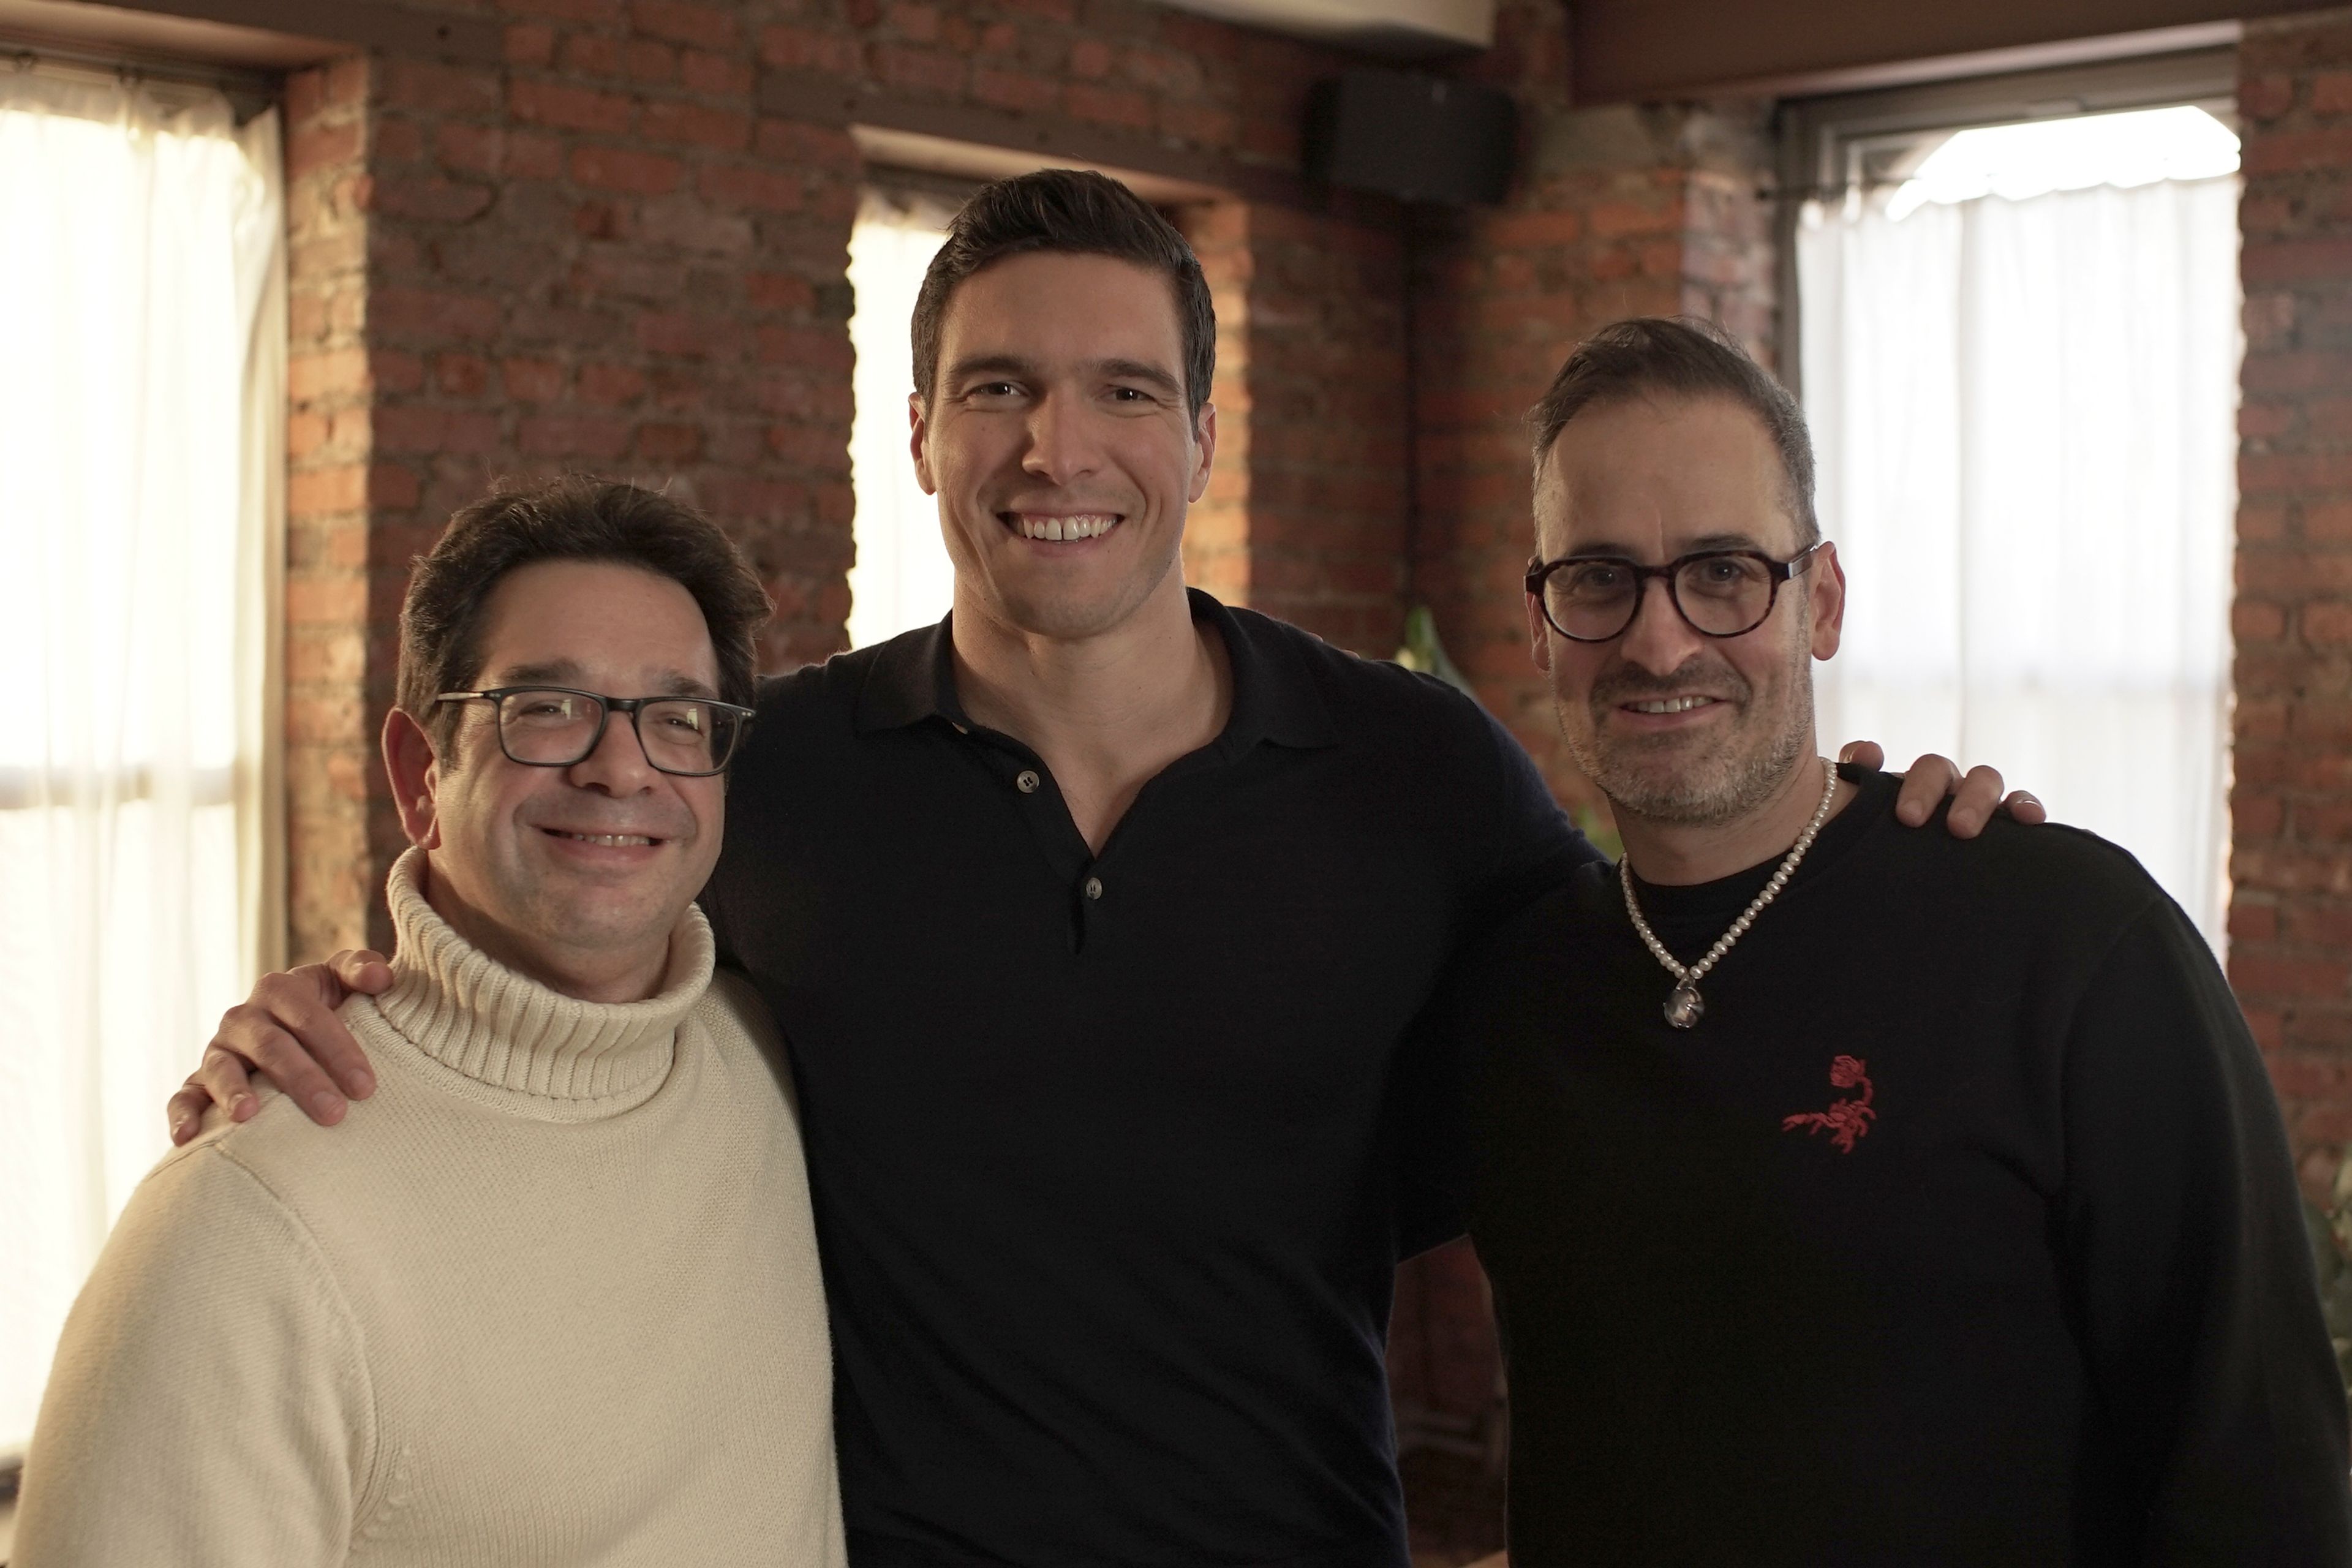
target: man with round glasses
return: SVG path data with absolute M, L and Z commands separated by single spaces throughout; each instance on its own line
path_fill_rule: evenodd
M 411 847 L 392 869 L 386 896 L 399 940 L 385 991 L 347 1002 L 340 1017 L 368 1050 L 377 1090 L 330 1134 L 272 1088 L 246 1121 L 218 1115 L 136 1191 L 68 1321 L 32 1444 L 15 1552 L 27 1568 L 136 1563 L 325 1564 L 843 1563 L 828 1330 L 797 1121 L 767 1012 L 740 979 L 715 977 L 711 927 L 692 903 L 719 852 L 727 766 L 751 714 L 754 635 L 769 612 L 760 584 L 717 526 L 670 499 L 631 486 L 572 480 L 496 495 L 460 512 L 412 576 L 383 752 Z
M 1726 337 L 1694 323 L 1650 320 L 1610 327 L 1576 350 L 1535 413 L 1537 558 L 1526 578 L 1528 633 L 1574 757 L 1612 799 L 1625 855 L 1580 871 L 1475 950 L 1436 1012 L 1432 1038 L 1479 1043 L 1468 1105 L 1478 1163 L 1471 1222 L 1508 1346 L 1512 1431 L 1509 1522 L 1513 1564 L 2343 1564 L 2350 1561 L 2345 1394 L 2322 1322 L 2288 1153 L 2264 1068 L 2212 956 L 2192 925 L 2126 854 L 2084 832 L 1993 822 L 1974 846 L 1896 826 L 1894 781 L 1818 755 L 1809 664 L 1837 652 L 1845 581 L 1812 516 L 1811 446 L 1796 403 Z

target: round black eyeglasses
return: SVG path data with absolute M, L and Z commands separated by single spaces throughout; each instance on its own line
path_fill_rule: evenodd
M 1663 579 L 1675 609 L 1694 630 L 1714 638 L 1741 636 L 1761 625 L 1772 611 L 1780 586 L 1810 568 L 1823 541 L 1782 562 L 1756 551 L 1711 551 L 1690 553 L 1662 565 L 1644 565 L 1622 557 L 1585 556 L 1531 562 L 1525 579 L 1526 591 L 1536 598 L 1548 623 L 1563 637 L 1578 642 L 1604 643 L 1622 635 L 1637 616 L 1644 585 L 1650 578 Z
M 530 766 L 570 767 L 586 760 L 601 742 L 611 712 L 628 714 L 648 763 L 659 772 L 679 776 L 709 776 L 723 772 L 755 713 L 751 709 L 711 700 L 668 697 L 616 698 L 570 689 L 534 686 L 439 693 L 436 702 L 487 701 L 492 704 L 500 749 L 510 761 Z

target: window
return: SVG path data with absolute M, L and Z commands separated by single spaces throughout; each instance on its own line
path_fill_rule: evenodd
M 2056 817 L 2094 830 L 2130 849 L 2220 948 L 2226 913 L 2228 703 L 2239 311 L 2234 134 L 2205 107 L 2190 102 L 2089 105 L 2109 112 L 2066 115 L 2063 97 L 2001 124 L 1968 124 L 1962 104 L 1932 127 L 1811 121 L 1824 156 L 1793 227 L 1801 386 L 1819 451 L 1821 517 L 1852 587 L 1842 650 L 1817 679 L 1823 734 L 1874 736 L 1897 758 L 1929 749 L 1995 764 L 2049 800 Z
M 281 167 L 275 112 L 241 126 L 222 93 L 44 71 L 0 71 L 0 299 L 8 301 L 7 354 L 0 363 L 0 668 L 8 671 L 0 735 L 0 1449 L 28 1436 L 61 1321 L 128 1193 L 166 1148 L 160 1110 L 222 1010 L 279 959 L 274 716 L 268 699 L 280 524 L 285 336 Z
M 847 627 L 852 647 L 864 647 L 940 620 L 952 601 L 952 568 L 942 542 L 936 503 L 919 485 L 909 458 L 907 398 L 912 386 L 909 322 L 925 270 L 941 242 L 953 210 L 934 197 L 867 191 L 852 233 L 848 275 L 856 298 L 850 328 L 856 357 L 852 446 L 856 561 L 849 576 L 852 603 Z

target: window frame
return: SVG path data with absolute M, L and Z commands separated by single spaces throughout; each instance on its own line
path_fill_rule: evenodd
M 1958 130 L 2179 105 L 2199 106 L 2235 128 L 2238 48 L 2229 46 L 1826 96 L 1785 99 L 1776 106 L 1777 183 L 1773 195 L 1775 261 L 1779 281 L 1774 349 L 1780 380 L 1801 400 L 1801 300 L 1797 282 L 1796 231 L 1801 207 L 1808 199 L 1838 197 L 1857 185 L 1865 191 L 1891 182 L 1868 174 L 1873 162 L 1897 163 Z

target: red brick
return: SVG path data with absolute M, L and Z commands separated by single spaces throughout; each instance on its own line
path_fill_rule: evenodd
M 537 23 L 508 25 L 504 36 L 504 56 L 508 65 L 528 68 L 542 68 L 552 64 L 557 37 L 554 27 Z
M 562 366 L 553 362 L 530 358 L 510 357 L 501 361 L 499 367 L 502 388 L 509 397 L 526 402 L 550 402 L 562 396 L 567 375 Z
M 703 198 L 719 207 L 749 206 L 772 212 L 796 212 L 804 205 L 804 183 L 797 172 L 757 166 L 711 163 L 701 168 L 697 186 Z
M 501 302 L 492 298 L 450 294 L 419 289 L 385 288 L 375 290 L 368 301 L 370 326 L 388 333 L 436 337 L 451 336 L 467 339 L 487 339 L 496 332 L 504 312 Z
M 446 353 L 433 356 L 432 370 L 435 384 L 442 392 L 457 397 L 468 398 L 480 396 L 488 389 L 489 363 L 478 355 L 457 353 Z
M 603 363 L 593 363 L 582 366 L 577 376 L 578 395 L 584 402 L 595 406 L 609 407 L 625 406 L 642 397 L 647 385 L 644 374 L 632 367 Z
M 736 17 L 733 9 L 688 0 L 634 0 L 630 16 L 636 30 L 649 36 L 709 50 L 729 49 L 738 44 Z
M 692 462 L 702 455 L 704 437 L 701 427 L 685 424 L 655 422 L 639 426 L 635 433 L 634 447 L 635 455 L 641 459 L 656 462 Z
M 627 420 L 608 416 L 583 414 L 545 414 L 528 416 L 519 422 L 516 442 L 518 449 L 526 455 L 604 461 L 619 458 L 628 452 L 633 428 Z
M 2237 108 L 2248 120 L 2260 121 L 2277 119 L 2293 108 L 2295 91 L 2294 79 L 2289 76 L 2242 76 L 2237 89 Z
M 2232 986 L 2241 992 L 2264 995 L 2336 997 L 2346 994 L 2347 978 L 2352 978 L 2352 968 L 2342 960 L 2295 959 L 2233 954 L 2229 966 Z
M 974 100 L 987 106 L 1010 110 L 1043 111 L 1055 109 L 1061 98 L 1061 84 L 1053 79 L 982 66 L 973 68 L 971 90 Z
M 2263 602 L 2241 600 L 2232 608 L 2232 626 L 2235 637 L 2241 643 L 2264 643 L 2277 641 L 2284 636 L 2286 613 L 2278 605 Z
M 641 121 L 641 133 L 649 141 L 736 151 L 747 148 L 751 141 L 752 121 L 749 113 L 712 109 L 690 103 L 659 100 L 647 105 Z
M 685 166 L 676 158 L 630 149 L 599 144 L 578 147 L 572 153 L 571 176 L 581 185 L 644 195 L 660 195 L 677 188 L 685 174 Z
M 612 79 L 620 75 L 622 57 L 622 39 L 604 34 L 572 34 L 564 38 L 562 48 L 562 69 L 565 76 L 575 79 L 582 78 Z
M 950 52 L 881 44 L 871 50 L 872 71 L 877 80 L 888 87 L 924 92 L 960 94 L 964 90 L 969 72 L 966 61 Z
M 688 89 L 705 95 L 735 98 L 749 98 L 754 85 L 751 68 L 737 56 L 688 50 L 679 55 L 678 78 Z
M 2312 603 L 2304 606 L 2299 616 L 2303 639 L 2315 647 L 2352 647 L 2352 602 Z
M 291 130 L 286 140 L 286 175 L 290 181 L 325 167 L 348 163 L 356 158 L 361 151 L 362 128 L 358 120 L 338 122 L 313 122 L 298 126 Z
M 635 106 L 628 97 L 561 83 L 525 79 L 513 81 L 509 88 L 509 108 L 518 120 L 574 131 L 620 134 L 631 130 Z
M 2242 255 L 2242 274 L 2248 286 L 2268 283 L 2352 278 L 2352 238 L 2316 238 L 2294 240 L 2264 240 L 2247 243 Z M 2352 161 L 2352 131 L 2347 131 L 2347 159 Z
M 1066 96 L 1066 110 L 1076 119 L 1099 124 L 1139 131 L 1150 129 L 1153 119 L 1151 100 L 1144 94 L 1129 89 L 1102 88 L 1085 84 L 1072 84 Z
M 678 51 L 670 46 L 642 38 L 634 38 L 627 41 L 624 52 L 623 71 L 631 81 L 655 83 L 670 81 L 677 77 L 679 69 Z
M 494 72 L 404 58 L 388 56 L 383 66 L 383 102 L 387 106 L 452 114 L 493 114 L 500 109 L 499 79 Z
M 608 28 L 621 25 L 625 16 L 622 0 L 497 0 L 501 8 L 521 14 L 545 16 L 563 21 Z
M 804 279 L 789 274 L 754 272 L 746 278 L 747 296 L 751 303 L 761 309 L 804 310 L 814 305 L 815 296 L 814 287 Z
M 760 40 L 760 57 L 764 64 L 785 68 L 810 69 L 847 77 L 859 73 L 863 54 L 856 38 L 812 29 L 779 25 L 762 29 Z
M 385 215 L 433 223 L 464 223 L 480 216 L 490 206 L 494 193 L 485 186 L 436 177 L 400 178 L 380 175 L 373 183 L 370 209 Z

